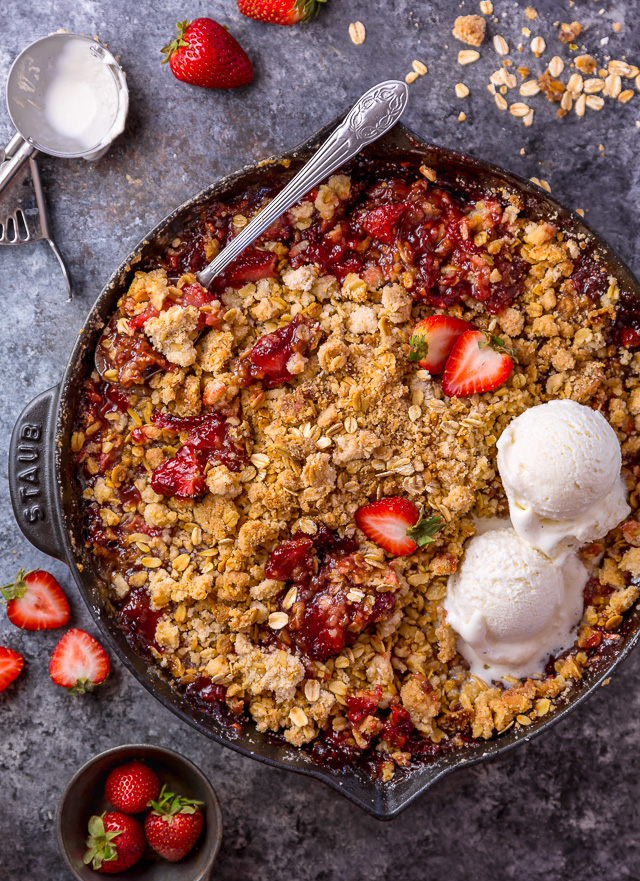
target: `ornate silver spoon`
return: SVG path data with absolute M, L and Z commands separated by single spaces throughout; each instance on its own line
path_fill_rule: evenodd
M 407 104 L 409 91 L 406 82 L 390 80 L 376 85 L 365 93 L 354 106 L 343 121 L 314 155 L 277 195 L 250 222 L 205 268 L 196 274 L 197 281 L 207 289 L 214 278 L 225 270 L 247 247 L 308 192 L 356 155 L 366 146 L 378 139 L 394 126 L 401 116 Z M 104 355 L 101 338 L 96 349 L 95 366 L 101 376 L 110 365 Z

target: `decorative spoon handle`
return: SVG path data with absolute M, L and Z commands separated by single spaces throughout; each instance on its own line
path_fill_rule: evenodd
M 249 245 L 272 225 L 280 216 L 329 175 L 359 153 L 366 146 L 379 138 L 395 125 L 405 109 L 408 99 L 408 88 L 405 82 L 390 80 L 377 85 L 365 93 L 354 106 L 345 119 L 313 156 L 274 199 L 197 275 L 198 280 L 205 288 Z

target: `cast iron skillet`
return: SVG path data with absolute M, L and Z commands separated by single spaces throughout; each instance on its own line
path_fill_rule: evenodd
M 91 369 L 93 351 L 101 330 L 138 263 L 158 240 L 169 241 L 208 198 L 229 198 L 274 175 L 289 174 L 298 169 L 338 123 L 336 119 L 295 149 L 220 179 L 168 215 L 137 246 L 110 278 L 97 300 L 77 341 L 60 384 L 31 400 L 18 419 L 12 435 L 9 458 L 9 484 L 14 513 L 21 531 L 41 551 L 66 562 L 98 627 L 127 668 L 164 706 L 217 742 L 274 767 L 292 770 L 324 781 L 361 808 L 380 819 L 393 818 L 440 778 L 453 770 L 505 752 L 544 731 L 595 691 L 632 649 L 640 633 L 640 607 L 633 610 L 627 620 L 619 652 L 589 674 L 560 710 L 525 729 L 511 730 L 496 739 L 439 758 L 391 785 L 376 784 L 364 772 L 354 771 L 344 776 L 314 764 L 300 752 L 257 732 L 250 724 L 237 736 L 210 716 L 189 704 L 149 662 L 131 648 L 109 611 L 109 602 L 90 555 L 85 551 L 77 495 L 69 454 L 71 430 L 82 382 Z M 423 159 L 454 186 L 458 176 L 476 181 L 480 187 L 518 195 L 525 203 L 529 216 L 552 219 L 595 240 L 611 273 L 619 279 L 621 289 L 640 297 L 639 284 L 627 267 L 581 219 L 529 183 L 492 165 L 426 142 L 400 123 L 388 135 L 368 149 L 371 154 L 390 157 L 406 151 Z

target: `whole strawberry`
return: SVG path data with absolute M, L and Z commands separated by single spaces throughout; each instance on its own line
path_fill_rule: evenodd
M 157 801 L 150 802 L 152 809 L 145 818 L 144 829 L 147 840 L 153 849 L 168 861 L 177 862 L 187 855 L 194 848 L 203 827 L 203 815 L 200 809 L 201 802 L 181 797 L 167 791 L 164 785 Z
M 162 63 L 168 62 L 174 75 L 178 80 L 201 87 L 223 89 L 242 87 L 249 84 L 253 78 L 253 68 L 250 60 L 236 40 L 218 23 L 208 18 L 199 18 L 189 23 L 185 20 L 177 24 L 178 37 L 161 50 L 166 56 Z
M 131 761 L 116 768 L 108 775 L 105 785 L 105 797 L 119 810 L 129 814 L 136 814 L 144 811 L 150 802 L 158 798 L 160 790 L 160 783 L 157 776 L 153 770 L 139 761 Z
M 118 811 L 110 811 L 98 816 L 91 816 L 88 825 L 89 835 L 86 842 L 87 848 L 83 858 L 84 865 L 91 865 L 93 869 L 103 873 L 117 873 L 125 870 L 137 863 L 144 851 L 145 847 L 143 828 L 139 821 Z
M 244 15 L 255 20 L 288 26 L 307 21 L 314 17 L 318 13 L 320 6 L 326 0 L 237 0 L 238 9 Z

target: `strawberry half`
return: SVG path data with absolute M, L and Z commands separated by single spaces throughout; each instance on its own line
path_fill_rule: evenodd
M 391 203 L 382 205 L 363 214 L 360 221 L 362 227 L 368 235 L 377 240 L 387 244 L 392 244 L 394 239 L 394 231 L 397 224 L 401 217 L 410 206 L 400 203 Z
M 255 20 L 287 26 L 310 20 L 318 13 L 320 6 L 326 0 L 237 0 L 237 5 L 240 13 Z
M 24 661 L 22 656 L 17 652 L 5 647 L 0 646 L 0 693 L 4 690 L 18 677 L 24 666 Z
M 162 63 L 168 62 L 173 74 L 178 80 L 201 87 L 223 89 L 242 87 L 249 84 L 253 78 L 253 68 L 250 60 L 240 45 L 226 29 L 210 18 L 199 18 L 189 23 L 185 21 L 179 22 L 177 26 L 178 36 L 161 51 L 166 55 Z
M 48 572 L 41 570 L 35 570 L 25 574 L 25 569 L 21 568 L 13 583 L 0 588 L 0 592 L 7 602 L 7 616 L 14 625 L 22 629 L 31 631 L 53 629 L 65 625 L 69 618 L 69 604 L 63 591 L 56 579 Z
M 457 340 L 468 330 L 472 327 L 468 322 L 455 317 L 444 315 L 432 315 L 417 324 L 410 339 L 411 351 L 408 356 L 409 361 L 417 361 L 419 365 L 434 375 L 441 373 L 450 354 Z
M 442 389 L 446 395 L 459 397 L 492 390 L 503 384 L 509 377 L 513 369 L 513 358 L 504 347 L 503 341 L 486 332 L 478 330 L 468 330 L 457 340 L 445 365 L 442 382 Z
M 388 497 L 356 510 L 355 518 L 357 526 L 364 532 L 367 537 L 389 553 L 398 556 L 411 555 L 416 549 L 433 541 L 433 536 L 445 525 L 441 517 L 435 516 L 424 519 L 423 514 L 410 500 L 399 497 Z
M 101 683 L 107 678 L 110 668 L 109 659 L 104 649 L 91 635 L 77 628 L 73 628 L 63 635 L 53 651 L 49 665 L 49 673 L 55 684 L 68 689 L 74 694 L 82 694 L 92 690 L 94 686 Z

